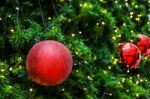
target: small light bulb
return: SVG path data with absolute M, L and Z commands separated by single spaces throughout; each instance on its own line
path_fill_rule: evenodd
M 16 10 L 19 10 L 19 7 L 16 7 Z
M 6 70 L 2 69 L 1 68 L 1 72 L 4 72 Z
M 31 92 L 34 90 L 31 88 L 28 90 Z
M 81 30 L 80 32 L 79 30 L 79 34 L 82 34 Z
M 111 67 L 111 66 L 109 66 L 108 68 L 110 71 Z
M 9 71 L 12 71 L 13 68 L 11 67 L 10 66 Z
M 51 17 L 48 17 L 48 20 L 51 20 Z
M 72 37 L 76 36 L 74 35 L 76 34 L 72 34 Z
M 65 91 L 64 87 L 63 89 L 62 87 L 62 91 Z
M 0 18 L 0 22 L 2 19 L 3 18 Z
M 111 96 L 112 96 L 112 93 L 108 94 Z
M 105 22 L 102 22 L 102 25 L 105 25 Z
M 129 92 L 129 90 L 126 90 L 126 92 Z
M 14 32 L 14 30 L 12 29 L 9 31 Z
M 96 23 L 96 25 L 99 25 L 99 23 Z
M 139 81 L 136 81 L 136 84 L 139 84 Z

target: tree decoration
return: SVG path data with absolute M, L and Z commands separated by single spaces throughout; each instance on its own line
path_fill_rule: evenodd
M 119 46 L 119 51 L 121 56 L 121 60 L 126 68 L 138 68 L 141 60 L 141 53 L 137 46 L 132 43 L 121 43 Z
M 146 52 L 145 54 L 144 52 L 144 56 L 148 57 L 149 59 L 150 57 L 150 38 L 149 40 L 149 47 Z
M 149 37 L 145 36 L 147 35 L 142 34 L 138 34 L 137 36 L 141 39 L 137 42 L 137 45 L 139 48 L 142 54 L 146 52 L 149 46 Z
M 65 80 L 66 80 L 70 73 L 71 73 L 73 62 L 71 54 L 67 48 L 62 44 L 56 41 L 50 40 L 44 40 L 46 41 L 42 41 L 34 45 L 29 52 L 27 56 L 26 62 L 26 66 L 28 73 L 32 80 L 41 85 L 46 86 L 53 86 L 57 85 L 61 83 Z

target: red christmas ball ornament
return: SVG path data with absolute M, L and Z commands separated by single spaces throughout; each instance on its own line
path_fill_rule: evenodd
M 27 56 L 26 63 L 26 65 L 27 71 L 32 80 L 37 83 L 44 86 L 53 86 L 57 85 L 61 83 L 68 78 L 68 77 L 72 70 L 73 62 L 72 56 L 68 49 L 62 44 L 56 41 L 52 40 L 44 40 L 46 41 L 42 41 L 34 45 L 30 50 Z
M 139 48 L 141 52 L 141 53 L 145 53 L 147 50 L 149 46 L 149 37 L 145 36 L 147 35 L 142 34 L 138 34 L 137 36 L 141 39 L 137 42 L 137 45 Z
M 149 58 L 150 58 L 150 48 L 149 48 L 144 55 L 145 56 Z
M 138 50 L 137 46 L 132 43 L 121 43 L 119 46 L 120 56 L 121 54 L 121 59 L 126 68 L 138 68 L 141 60 L 141 53 L 139 49 Z
M 144 52 L 144 56 L 148 57 L 149 59 L 150 57 L 150 38 L 149 40 L 149 47 L 146 52 L 145 54 Z

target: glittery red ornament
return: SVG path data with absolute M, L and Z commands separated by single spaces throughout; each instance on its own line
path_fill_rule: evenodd
M 145 53 L 147 50 L 149 46 L 149 37 L 145 36 L 147 35 L 142 34 L 138 34 L 137 36 L 141 39 L 137 42 L 137 45 L 139 48 L 141 52 L 141 53 Z
M 71 73 L 73 62 L 71 54 L 67 48 L 62 44 L 56 41 L 50 40 L 44 40 L 46 41 L 42 41 L 34 45 L 29 52 L 27 56 L 26 62 L 26 66 L 28 73 L 32 80 L 41 85 L 46 86 L 53 86 L 57 85 L 61 83 L 65 80 L 66 80 L 70 73 Z
M 144 55 L 145 56 L 149 58 L 150 58 L 150 48 L 149 48 Z
M 149 40 L 149 47 L 146 52 L 145 54 L 144 52 L 144 56 L 148 57 L 149 59 L 150 57 L 150 38 Z
M 141 60 L 141 53 L 139 49 L 138 50 L 137 46 L 131 43 L 121 43 L 119 47 L 120 55 L 121 55 L 121 59 L 126 68 L 138 68 Z

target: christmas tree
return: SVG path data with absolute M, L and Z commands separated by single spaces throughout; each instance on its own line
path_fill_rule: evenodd
M 0 70 L 0 99 L 150 99 L 150 52 L 146 55 L 140 52 L 136 54 L 140 62 L 136 66 L 131 66 L 127 63 L 124 55 L 121 55 L 120 46 L 127 43 L 134 44 L 138 50 L 137 42 L 141 39 L 136 35 L 143 34 L 150 38 L 150 0 L 0 0 Z M 54 40 L 62 43 L 70 50 L 73 60 L 73 66 L 70 76 L 63 82 L 55 86 L 43 86 L 38 84 L 31 80 L 31 78 L 26 69 L 26 58 L 29 51 L 33 46 L 35 44 L 44 40 Z M 134 56 L 132 56 L 132 60 L 136 60 Z M 128 53 L 130 53 L 129 49 Z

